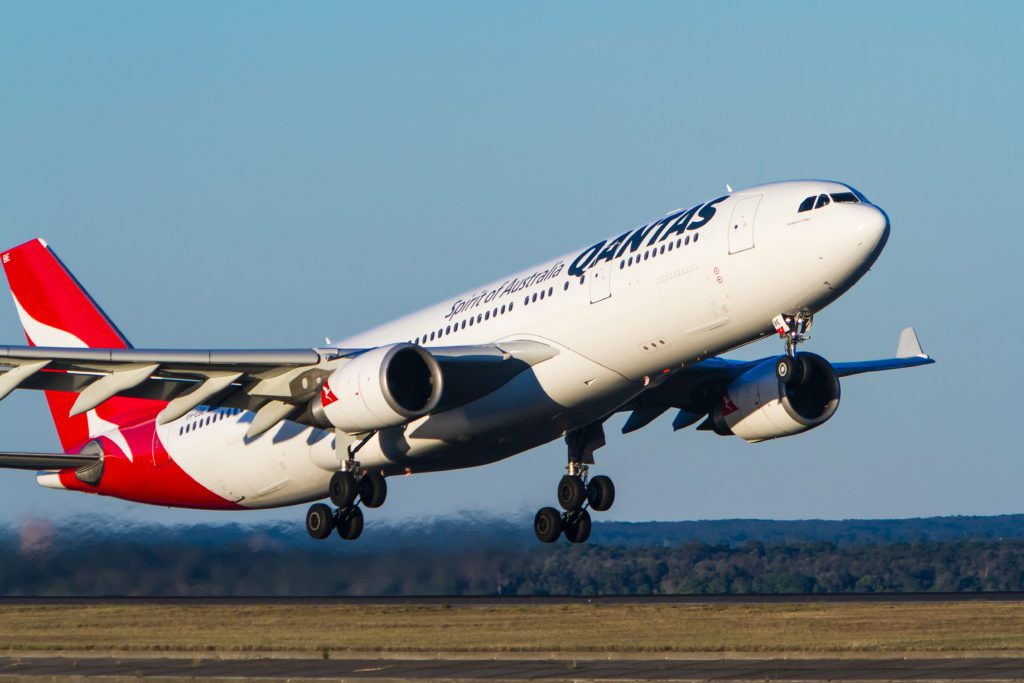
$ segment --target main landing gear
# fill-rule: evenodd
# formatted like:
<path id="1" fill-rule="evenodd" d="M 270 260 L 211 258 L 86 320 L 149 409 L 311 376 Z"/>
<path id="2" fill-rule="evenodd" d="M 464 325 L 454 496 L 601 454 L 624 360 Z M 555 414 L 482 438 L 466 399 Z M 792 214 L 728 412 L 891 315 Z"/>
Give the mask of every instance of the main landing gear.
<path id="1" fill-rule="evenodd" d="M 314 504 L 308 509 L 306 517 L 306 530 L 312 538 L 320 540 L 328 537 L 332 530 L 336 530 L 340 538 L 347 540 L 355 540 L 361 535 L 364 524 L 363 513 L 359 505 L 371 508 L 380 507 L 385 501 L 387 494 L 386 479 L 378 472 L 359 472 L 358 463 L 348 460 L 346 469 L 333 473 L 329 486 L 329 495 L 335 509 L 323 503 Z"/>
<path id="2" fill-rule="evenodd" d="M 551 507 L 544 507 L 537 512 L 534 522 L 534 530 L 538 539 L 545 543 L 553 543 L 563 534 L 571 543 L 583 543 L 589 539 L 592 526 L 589 510 L 606 511 L 613 505 L 615 494 L 614 486 L 610 477 L 599 475 L 588 479 L 588 465 L 593 463 L 593 451 L 605 443 L 602 425 L 596 424 L 571 433 L 566 438 L 569 449 L 567 474 L 561 478 L 557 490 L 557 500 L 563 512 Z"/>

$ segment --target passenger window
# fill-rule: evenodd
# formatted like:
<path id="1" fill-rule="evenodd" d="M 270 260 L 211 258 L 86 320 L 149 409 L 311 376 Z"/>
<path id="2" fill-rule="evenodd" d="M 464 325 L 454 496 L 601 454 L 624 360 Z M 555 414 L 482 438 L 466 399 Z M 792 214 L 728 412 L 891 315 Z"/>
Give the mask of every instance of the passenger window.
<path id="1" fill-rule="evenodd" d="M 832 201 L 836 203 L 858 203 L 857 197 L 851 192 L 846 192 L 842 193 L 836 193 L 831 195 Z"/>
<path id="2" fill-rule="evenodd" d="M 817 198 L 817 202 L 815 206 L 815 209 L 821 208 L 829 204 L 830 202 L 828 195 L 822 194 Z"/>
<path id="3" fill-rule="evenodd" d="M 798 212 L 805 212 L 813 209 L 816 197 L 812 196 L 806 198 L 799 206 Z"/>

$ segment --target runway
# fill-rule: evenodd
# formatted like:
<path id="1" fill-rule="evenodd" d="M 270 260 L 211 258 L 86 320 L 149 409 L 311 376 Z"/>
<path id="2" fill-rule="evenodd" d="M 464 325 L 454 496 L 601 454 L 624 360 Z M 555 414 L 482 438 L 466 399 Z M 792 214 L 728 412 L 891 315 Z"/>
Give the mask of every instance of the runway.
<path id="1" fill-rule="evenodd" d="M 76 658 L 50 657 L 0 658 L 0 679 L 85 677 L 90 678 L 223 679 L 244 677 L 265 680 L 318 680 L 364 679 L 381 681 L 419 679 L 472 681 L 526 681 L 633 680 L 656 681 L 700 680 L 823 681 L 839 679 L 862 681 L 923 680 L 1010 680 L 1024 678 L 1024 658 L 933 659 L 858 659 L 610 660 L 466 659 L 452 660 L 412 659 L 202 659 L 172 658 Z"/>
<path id="2" fill-rule="evenodd" d="M 364 596 L 165 596 L 143 597 L 132 596 L 14 597 L 0 596 L 0 607 L 4 606 L 139 605 L 354 605 L 479 607 L 595 604 L 604 605 L 742 605 L 757 604 L 860 603 L 1019 602 L 1024 602 L 1024 592 L 920 592 L 916 593 L 879 593 L 695 595 L 513 596 L 490 595 Z"/>

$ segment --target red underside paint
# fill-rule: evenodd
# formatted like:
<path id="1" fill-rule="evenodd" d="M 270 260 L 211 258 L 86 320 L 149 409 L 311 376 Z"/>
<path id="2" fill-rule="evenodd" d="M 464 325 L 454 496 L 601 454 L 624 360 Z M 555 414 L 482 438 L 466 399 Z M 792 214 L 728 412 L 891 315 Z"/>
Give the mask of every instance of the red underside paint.
<path id="1" fill-rule="evenodd" d="M 105 455 L 104 470 L 99 485 L 95 486 L 79 481 L 71 469 L 60 471 L 60 481 L 67 489 L 115 497 L 142 503 L 165 506 L 203 509 L 238 510 L 244 508 L 213 493 L 195 481 L 171 459 L 156 433 L 156 422 L 152 418 L 140 424 L 118 430 L 127 442 L 132 454 L 131 460 L 115 441 L 107 437 L 97 438 Z"/>

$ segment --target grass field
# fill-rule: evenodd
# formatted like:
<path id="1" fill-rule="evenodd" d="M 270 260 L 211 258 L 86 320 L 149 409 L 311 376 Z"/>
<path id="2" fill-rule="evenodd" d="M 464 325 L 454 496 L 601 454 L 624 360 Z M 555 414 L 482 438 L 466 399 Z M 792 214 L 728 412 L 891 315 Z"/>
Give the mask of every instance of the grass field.
<path id="1" fill-rule="evenodd" d="M 377 653 L 616 653 L 749 653 L 753 654 L 964 653 L 1024 651 L 1024 603 L 975 603 L 883 604 L 719 605 L 697 606 L 641 605 L 491 606 L 476 607 L 252 605 L 170 606 L 158 605 L 0 606 L 0 650 L 13 651 L 300 653 L 327 656 L 332 652 Z"/>

